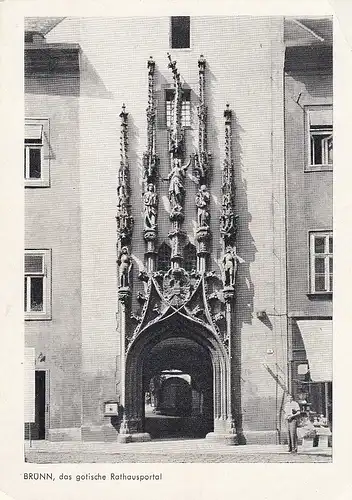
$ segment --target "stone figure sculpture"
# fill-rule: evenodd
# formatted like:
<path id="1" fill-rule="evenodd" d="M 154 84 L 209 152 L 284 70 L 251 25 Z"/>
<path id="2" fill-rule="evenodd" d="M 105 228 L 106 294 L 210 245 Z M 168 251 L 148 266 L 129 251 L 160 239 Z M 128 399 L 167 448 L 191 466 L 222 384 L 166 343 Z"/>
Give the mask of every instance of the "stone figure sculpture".
<path id="1" fill-rule="evenodd" d="M 235 285 L 235 281 L 237 268 L 237 257 L 236 250 L 229 246 L 226 249 L 226 250 L 222 259 L 222 264 L 224 276 L 224 286 L 227 287 L 227 286 L 231 287 Z"/>
<path id="2" fill-rule="evenodd" d="M 173 167 L 171 171 L 168 176 L 168 180 L 170 181 L 169 188 L 169 199 L 172 209 L 177 211 L 181 211 L 185 195 L 184 179 L 186 174 L 186 172 L 191 162 L 191 158 L 187 164 L 182 166 L 180 159 L 176 158 L 173 161 Z"/>
<path id="3" fill-rule="evenodd" d="M 155 187 L 152 183 L 148 183 L 147 190 L 144 195 L 144 225 L 145 229 L 156 229 L 157 208 L 158 198 L 155 192 Z"/>
<path id="4" fill-rule="evenodd" d="M 206 185 L 201 185 L 200 189 L 196 195 L 196 199 L 195 200 L 197 208 L 197 220 L 199 228 L 205 227 L 209 227 L 210 214 L 209 213 L 208 208 L 210 200 L 210 195 L 207 189 Z"/>
<path id="5" fill-rule="evenodd" d="M 128 248 L 126 246 L 121 249 L 121 252 L 118 260 L 119 266 L 119 283 L 120 287 L 124 288 L 128 288 L 130 283 L 129 282 L 129 276 L 132 265 L 132 261 L 129 252 Z"/>

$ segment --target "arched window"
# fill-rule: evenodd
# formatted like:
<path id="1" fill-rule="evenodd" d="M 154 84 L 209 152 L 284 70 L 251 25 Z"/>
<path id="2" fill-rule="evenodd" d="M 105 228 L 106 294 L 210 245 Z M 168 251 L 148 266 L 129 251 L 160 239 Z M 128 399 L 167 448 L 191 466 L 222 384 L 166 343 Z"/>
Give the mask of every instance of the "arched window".
<path id="1" fill-rule="evenodd" d="M 158 253 L 158 270 L 165 271 L 169 270 L 171 266 L 171 249 L 169 245 L 164 242 L 159 248 Z"/>
<path id="2" fill-rule="evenodd" d="M 193 244 L 189 243 L 185 246 L 184 251 L 184 267 L 187 272 L 190 272 L 197 269 L 197 255 L 196 248 Z"/>

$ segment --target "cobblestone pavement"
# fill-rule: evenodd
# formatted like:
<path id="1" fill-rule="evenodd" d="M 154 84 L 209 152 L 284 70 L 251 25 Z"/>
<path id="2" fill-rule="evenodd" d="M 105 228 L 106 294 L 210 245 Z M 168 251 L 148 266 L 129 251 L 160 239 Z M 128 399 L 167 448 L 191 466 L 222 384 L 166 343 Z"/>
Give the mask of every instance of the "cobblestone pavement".
<path id="1" fill-rule="evenodd" d="M 39 452 L 31 451 L 26 453 L 26 458 L 27 462 L 44 464 L 51 463 L 298 463 L 331 462 L 332 459 L 330 455 L 323 453 L 308 454 L 304 453 L 293 454 L 285 453 L 242 453 L 238 452 L 234 453 L 219 454 L 215 453 L 172 453 L 168 454 L 156 453 L 121 453 L 109 454 L 79 453 L 75 452 L 71 453 Z"/>
<path id="2" fill-rule="evenodd" d="M 211 442 L 203 439 L 194 439 L 176 440 L 170 439 L 168 440 L 154 440 L 147 442 L 136 442 L 125 444 L 114 442 L 107 443 L 93 442 L 63 442 L 33 441 L 31 446 L 25 441 L 25 457 L 27 462 L 36 463 L 210 463 L 289 463 L 331 462 L 332 448 L 307 448 L 299 447 L 298 454 L 291 454 L 287 452 L 287 445 L 259 445 L 229 446 L 225 444 Z"/>

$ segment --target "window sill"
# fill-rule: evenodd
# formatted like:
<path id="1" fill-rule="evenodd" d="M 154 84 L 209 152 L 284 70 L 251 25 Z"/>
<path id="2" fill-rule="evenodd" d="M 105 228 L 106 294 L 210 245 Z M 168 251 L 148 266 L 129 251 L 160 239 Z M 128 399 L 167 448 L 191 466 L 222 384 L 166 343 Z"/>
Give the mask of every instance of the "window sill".
<path id="1" fill-rule="evenodd" d="M 190 47 L 180 48 L 176 48 L 170 47 L 169 51 L 170 50 L 174 50 L 179 51 L 189 52 L 193 50 L 194 49 Z"/>
<path id="2" fill-rule="evenodd" d="M 308 165 L 310 166 L 306 166 L 304 171 L 307 172 L 312 172 L 327 171 L 332 172 L 333 170 L 333 165 Z"/>
<path id="3" fill-rule="evenodd" d="M 309 292 L 306 294 L 308 298 L 312 299 L 317 298 L 332 298 L 333 292 L 329 292 L 325 291 L 323 292 Z"/>
<path id="4" fill-rule="evenodd" d="M 35 320 L 33 321 L 52 320 L 51 313 L 36 312 L 32 312 L 30 313 L 25 313 L 25 321 L 28 321 Z"/>
<path id="5" fill-rule="evenodd" d="M 30 180 L 25 178 L 24 183 L 25 188 L 34 188 L 41 187 L 45 188 L 46 187 L 50 187 L 50 183 L 49 180 L 39 179 L 32 179 Z"/>

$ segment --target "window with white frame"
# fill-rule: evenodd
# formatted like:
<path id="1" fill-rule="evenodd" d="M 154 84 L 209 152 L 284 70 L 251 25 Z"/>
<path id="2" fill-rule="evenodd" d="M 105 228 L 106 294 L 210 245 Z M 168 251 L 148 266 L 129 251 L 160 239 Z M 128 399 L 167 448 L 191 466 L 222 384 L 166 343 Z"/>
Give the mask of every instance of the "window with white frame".
<path id="1" fill-rule="evenodd" d="M 311 293 L 323 293 L 332 292 L 333 288 L 333 237 L 332 232 L 318 232 L 310 234 L 310 260 L 311 258 L 310 267 L 310 289 Z"/>
<path id="2" fill-rule="evenodd" d="M 310 170 L 331 169 L 333 165 L 333 112 L 331 106 L 308 106 L 306 110 L 307 114 L 307 128 L 309 132 L 308 143 L 308 164 L 307 168 Z"/>
<path id="3" fill-rule="evenodd" d="M 183 89 L 182 97 L 181 116 L 181 127 L 191 127 L 191 93 L 189 89 Z M 165 94 L 166 110 L 166 124 L 167 128 L 170 128 L 172 124 L 173 106 L 174 90 L 170 89 L 167 89 Z"/>
<path id="4" fill-rule="evenodd" d="M 51 319 L 51 250 L 26 250 L 24 261 L 24 305 L 25 319 Z"/>
<path id="5" fill-rule="evenodd" d="M 24 151 L 24 171 L 25 187 L 49 187 L 49 123 L 47 119 L 31 119 L 27 118 L 25 122 Z"/>

